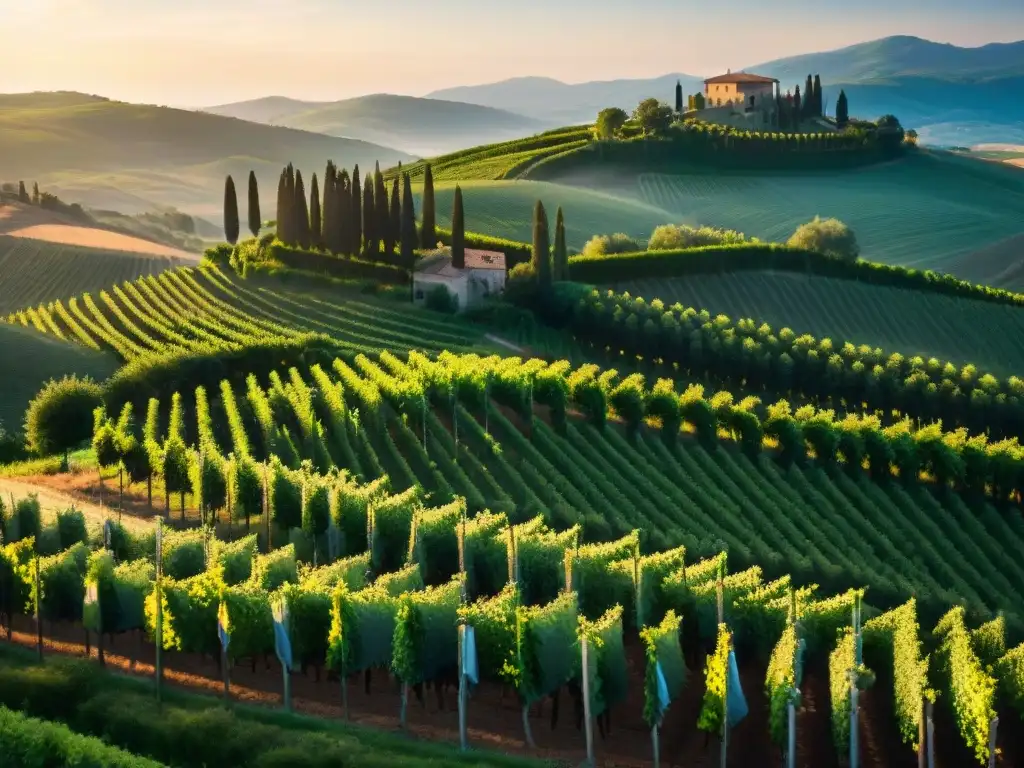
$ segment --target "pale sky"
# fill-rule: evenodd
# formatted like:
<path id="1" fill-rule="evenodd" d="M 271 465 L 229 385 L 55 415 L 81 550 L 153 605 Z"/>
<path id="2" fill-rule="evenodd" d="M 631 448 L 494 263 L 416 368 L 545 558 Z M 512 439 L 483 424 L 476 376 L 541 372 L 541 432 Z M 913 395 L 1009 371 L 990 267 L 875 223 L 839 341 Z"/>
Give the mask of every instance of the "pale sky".
<path id="1" fill-rule="evenodd" d="M 548 76 L 568 82 L 654 76 L 675 72 L 704 76 L 787 56 L 830 49 L 899 33 L 967 46 L 1024 39 L 1024 0 L 857 0 L 644 0 L 517 0 L 505 4 L 486 0 L 376 0 L 364 4 L 347 0 L 0 0 L 0 92 L 75 90 L 130 101 L 181 106 L 204 106 L 271 95 L 328 101 L 377 92 L 423 95 L 435 89 L 530 75 Z"/>

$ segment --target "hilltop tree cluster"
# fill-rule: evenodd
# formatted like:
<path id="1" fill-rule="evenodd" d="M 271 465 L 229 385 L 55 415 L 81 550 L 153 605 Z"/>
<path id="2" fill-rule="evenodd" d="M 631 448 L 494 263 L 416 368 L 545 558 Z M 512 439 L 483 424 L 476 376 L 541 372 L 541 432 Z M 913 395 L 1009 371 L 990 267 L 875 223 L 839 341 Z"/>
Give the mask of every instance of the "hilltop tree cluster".
<path id="1" fill-rule="evenodd" d="M 323 250 L 335 255 L 394 264 L 406 268 L 411 268 L 416 247 L 434 247 L 437 241 L 433 179 L 429 164 L 424 171 L 423 223 L 418 236 L 414 201 L 409 174 L 399 170 L 389 186 L 378 166 L 362 179 L 358 165 L 350 172 L 329 161 L 321 184 L 315 172 L 310 180 L 308 195 L 302 172 L 290 164 L 282 170 L 278 180 L 276 238 L 286 245 L 306 250 Z M 239 217 L 234 183 L 229 175 L 225 185 L 225 233 L 229 242 L 236 243 L 239 231 Z M 249 209 L 248 224 L 253 236 L 258 236 L 261 226 L 259 194 L 255 174 L 250 172 L 248 195 Z"/>

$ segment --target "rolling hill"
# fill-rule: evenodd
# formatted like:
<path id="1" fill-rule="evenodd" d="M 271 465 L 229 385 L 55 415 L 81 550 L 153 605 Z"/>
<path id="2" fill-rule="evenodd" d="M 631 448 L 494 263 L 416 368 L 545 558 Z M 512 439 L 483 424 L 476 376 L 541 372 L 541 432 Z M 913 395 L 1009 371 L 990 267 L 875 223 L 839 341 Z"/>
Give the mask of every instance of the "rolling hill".
<path id="1" fill-rule="evenodd" d="M 364 140 L 423 156 L 441 154 L 470 146 L 526 136 L 556 124 L 550 116 L 537 119 L 494 108 L 454 101 L 387 94 L 375 94 L 334 102 L 305 102 L 279 97 L 273 97 L 207 108 L 205 112 L 335 136 Z"/>
<path id="2" fill-rule="evenodd" d="M 972 281 L 1015 290 L 1024 288 L 1024 268 L 1021 264 L 1020 237 L 1024 232 L 1024 171 L 1004 163 L 985 161 L 949 152 L 922 150 L 902 159 L 857 169 L 817 173 L 717 172 L 682 165 L 652 169 L 603 163 L 596 152 L 567 166 L 542 162 L 548 157 L 587 143 L 586 129 L 556 130 L 529 142 L 484 146 L 432 160 L 440 195 L 456 180 L 466 189 L 467 226 L 473 231 L 525 241 L 530 239 L 528 207 L 531 196 L 545 201 L 550 217 L 558 204 L 565 204 L 570 247 L 580 248 L 591 235 L 621 232 L 646 240 L 655 225 L 670 222 L 734 229 L 766 241 L 785 241 L 799 225 L 818 215 L 839 218 L 854 229 L 865 259 L 917 268 L 947 272 Z M 450 203 L 445 196 L 437 203 L 440 215 L 448 214 Z M 415 177 L 421 165 L 408 166 Z"/>
<path id="3" fill-rule="evenodd" d="M 170 205 L 186 212 L 221 220 L 224 176 L 230 174 L 243 181 L 251 169 L 256 171 L 268 203 L 281 168 L 290 161 L 303 168 L 322 169 L 329 158 L 344 166 L 411 160 L 405 153 L 367 142 L 266 125 L 209 114 L 149 105 L 128 104 L 76 93 L 0 94 L 0 154 L 4 159 L 4 177 L 36 182 L 64 198 L 79 201 L 83 206 L 138 213 Z"/>
<path id="4" fill-rule="evenodd" d="M 806 54 L 747 66 L 745 70 L 779 78 L 784 91 L 803 84 L 808 72 L 821 74 L 826 107 L 834 105 L 840 89 L 847 91 L 851 114 L 871 120 L 885 113 L 895 113 L 906 126 L 916 128 L 925 142 L 940 145 L 964 145 L 994 141 L 1023 141 L 1024 104 L 1004 96 L 1024 89 L 1024 42 L 964 48 L 908 36 L 894 36 L 826 52 Z M 565 124 L 589 120 L 602 108 L 615 105 L 631 111 L 641 99 L 653 96 L 671 103 L 677 78 L 687 94 L 703 89 L 703 77 L 721 73 L 713 72 L 701 76 L 670 74 L 655 78 L 569 84 L 547 78 L 518 78 L 494 83 L 445 89 L 429 93 L 430 98 L 448 98 L 490 106 L 500 106 L 525 114 L 558 116 Z"/>

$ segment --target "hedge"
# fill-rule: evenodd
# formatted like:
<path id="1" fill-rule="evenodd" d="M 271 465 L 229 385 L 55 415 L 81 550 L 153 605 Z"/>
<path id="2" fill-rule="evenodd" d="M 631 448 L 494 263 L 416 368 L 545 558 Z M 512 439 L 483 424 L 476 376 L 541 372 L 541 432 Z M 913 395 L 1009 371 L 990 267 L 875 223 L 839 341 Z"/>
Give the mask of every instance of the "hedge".
<path id="1" fill-rule="evenodd" d="M 336 277 L 355 279 L 373 279 L 385 284 L 406 284 L 410 281 L 408 271 L 396 265 L 370 261 L 355 258 L 336 256 L 325 253 L 290 247 L 276 241 L 268 247 L 268 253 L 271 259 L 279 262 L 290 268 L 325 274 Z"/>
<path id="2" fill-rule="evenodd" d="M 0 705 L 0 742 L 3 746 L 2 764 L 8 768 L 50 768 L 54 766 L 67 766 L 71 768 L 161 768 L 164 764 L 140 757 L 103 743 L 100 739 L 76 734 L 66 726 L 29 717 Z"/>
<path id="3" fill-rule="evenodd" d="M 947 274 L 861 260 L 849 261 L 806 250 L 775 243 L 745 243 L 739 244 L 705 246 L 685 249 L 608 254 L 592 256 L 575 256 L 570 259 L 570 276 L 574 281 L 599 283 L 644 278 L 659 278 L 753 270 L 779 270 L 861 281 L 871 284 L 925 291 L 1000 304 L 1024 306 L 1024 294 L 972 283 Z"/>
<path id="4" fill-rule="evenodd" d="M 448 765 L 524 768 L 538 763 L 477 750 L 467 756 L 446 745 L 411 741 L 383 732 L 235 703 L 229 711 L 218 698 L 164 689 L 162 707 L 157 704 L 151 681 L 124 678 L 105 672 L 86 660 L 58 658 L 34 664 L 34 653 L 21 648 L 5 647 L 0 648 L 0 705 L 23 709 L 28 715 L 65 722 L 75 732 L 103 738 L 109 744 L 172 766 L 216 765 L 261 768 L 300 765 L 310 768 L 332 768 L 343 765 L 353 768 L 386 768 L 400 763 L 407 768 Z"/>

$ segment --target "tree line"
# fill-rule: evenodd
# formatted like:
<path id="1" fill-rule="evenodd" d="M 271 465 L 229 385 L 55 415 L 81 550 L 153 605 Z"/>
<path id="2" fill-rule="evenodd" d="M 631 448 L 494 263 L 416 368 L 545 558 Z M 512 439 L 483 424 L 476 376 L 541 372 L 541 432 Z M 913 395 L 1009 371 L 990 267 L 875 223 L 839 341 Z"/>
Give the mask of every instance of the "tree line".
<path id="1" fill-rule="evenodd" d="M 329 161 L 324 174 L 322 190 L 316 173 L 311 177 L 308 197 L 301 171 L 289 164 L 281 172 L 278 183 L 276 205 L 276 239 L 292 248 L 324 251 L 334 255 L 390 263 L 408 270 L 413 266 L 416 248 L 436 248 L 437 238 L 434 187 L 430 164 L 425 165 L 423 176 L 422 220 L 418 228 L 410 176 L 399 168 L 389 187 L 378 165 L 361 180 L 359 165 L 355 165 L 351 173 Z M 224 224 L 226 240 L 233 245 L 239 238 L 240 221 L 236 190 L 232 177 L 228 176 L 225 183 Z M 262 227 L 258 182 L 254 172 L 250 172 L 248 183 L 248 227 L 254 237 L 258 237 Z M 461 191 L 456 195 L 461 205 Z"/>

